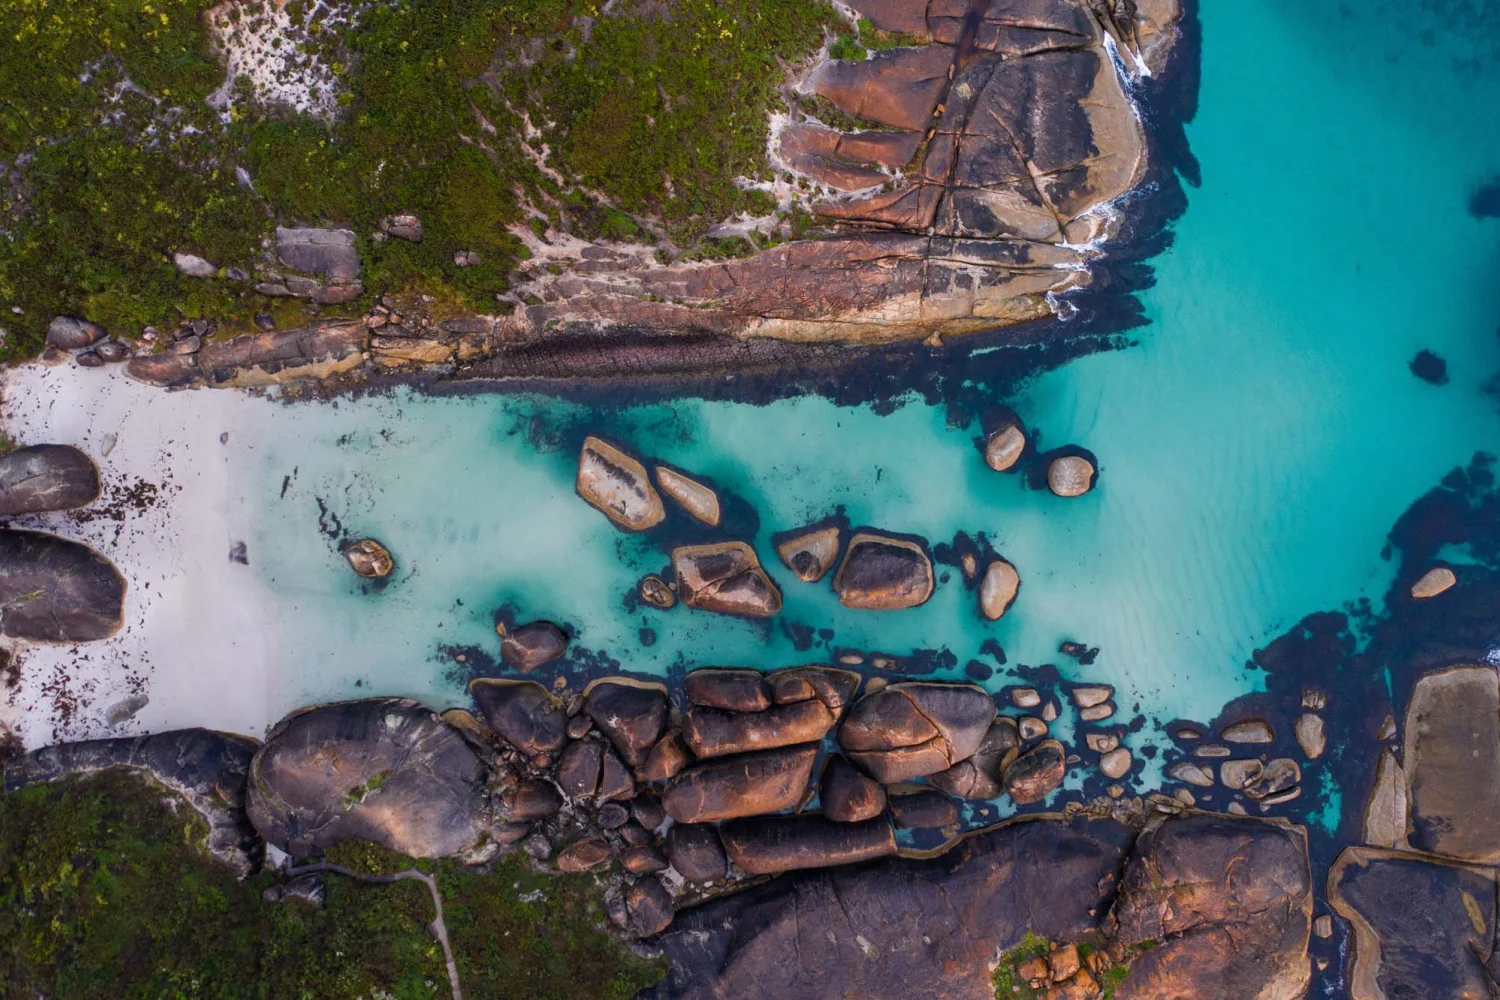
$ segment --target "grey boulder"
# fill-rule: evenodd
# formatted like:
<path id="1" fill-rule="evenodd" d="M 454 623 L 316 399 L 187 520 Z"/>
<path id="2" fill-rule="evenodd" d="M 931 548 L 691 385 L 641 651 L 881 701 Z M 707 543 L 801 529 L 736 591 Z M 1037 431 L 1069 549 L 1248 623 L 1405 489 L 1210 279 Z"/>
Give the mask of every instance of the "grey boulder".
<path id="1" fill-rule="evenodd" d="M 101 489 L 98 469 L 90 458 L 79 449 L 66 445 L 47 444 L 18 448 L 0 457 L 0 518 L 81 507 L 97 499 Z"/>

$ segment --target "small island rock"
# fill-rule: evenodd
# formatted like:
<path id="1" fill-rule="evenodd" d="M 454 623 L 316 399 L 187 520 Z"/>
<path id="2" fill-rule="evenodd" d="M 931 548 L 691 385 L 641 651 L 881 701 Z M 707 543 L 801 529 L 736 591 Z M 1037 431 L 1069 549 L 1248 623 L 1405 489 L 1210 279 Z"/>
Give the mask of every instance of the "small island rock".
<path id="1" fill-rule="evenodd" d="M 382 579 L 390 575 L 394 567 L 394 562 L 390 552 L 383 544 L 371 537 L 351 542 L 344 550 L 344 554 L 350 565 L 359 576 L 374 579 Z"/>
<path id="2" fill-rule="evenodd" d="M 778 545 L 777 552 L 783 563 L 803 582 L 818 582 L 833 566 L 838 556 L 840 541 L 840 530 L 836 527 L 829 527 L 801 534 Z"/>
<path id="3" fill-rule="evenodd" d="M 576 490 L 582 498 L 608 516 L 617 526 L 630 531 L 644 531 L 660 523 L 666 517 L 662 499 L 651 484 L 646 470 L 642 463 L 615 446 L 596 437 L 585 438 L 580 454 L 576 483 Z"/>
<path id="4" fill-rule="evenodd" d="M 657 483 L 663 491 L 698 521 L 711 527 L 717 526 L 721 518 L 720 500 L 714 490 L 702 483 L 668 467 L 658 466 L 656 470 Z"/>
<path id="5" fill-rule="evenodd" d="M 568 637 L 560 627 L 548 621 L 536 621 L 518 627 L 510 631 L 501 644 L 501 657 L 510 667 L 523 672 L 530 672 L 562 656 L 568 646 Z"/>
<path id="6" fill-rule="evenodd" d="M 985 461 L 992 470 L 999 472 L 1005 472 L 1014 468 L 1025 450 L 1027 441 L 1025 433 L 1020 426 L 1014 423 L 1009 423 L 994 432 L 987 438 L 985 448 Z"/>
<path id="7" fill-rule="evenodd" d="M 1014 566 L 1006 560 L 997 558 L 989 563 L 980 587 L 979 598 L 980 607 L 984 617 L 992 621 L 997 620 L 1003 616 L 1017 595 L 1020 583 L 1018 574 Z"/>
<path id="8" fill-rule="evenodd" d="M 760 618 L 773 616 L 782 609 L 782 597 L 779 590 L 763 569 L 753 549 L 744 542 L 733 541 L 705 545 L 677 547 L 671 554 L 678 594 L 689 607 L 720 613 Z"/>
<path id="9" fill-rule="evenodd" d="M 1445 566 L 1437 566 L 1426 571 L 1412 586 L 1410 592 L 1414 599 L 1423 600 L 1438 596 L 1456 585 L 1457 579 L 1453 570 Z"/>
<path id="10" fill-rule="evenodd" d="M 1096 472 L 1094 465 L 1084 457 L 1075 455 L 1068 455 L 1054 459 L 1049 465 L 1047 473 L 1047 484 L 1052 493 L 1060 497 L 1076 497 L 1087 493 L 1093 488 Z"/>
<path id="11" fill-rule="evenodd" d="M 919 606 L 931 597 L 935 583 L 931 560 L 921 546 L 912 541 L 862 531 L 853 537 L 833 581 L 833 588 L 844 606 L 867 610 L 897 610 Z"/>

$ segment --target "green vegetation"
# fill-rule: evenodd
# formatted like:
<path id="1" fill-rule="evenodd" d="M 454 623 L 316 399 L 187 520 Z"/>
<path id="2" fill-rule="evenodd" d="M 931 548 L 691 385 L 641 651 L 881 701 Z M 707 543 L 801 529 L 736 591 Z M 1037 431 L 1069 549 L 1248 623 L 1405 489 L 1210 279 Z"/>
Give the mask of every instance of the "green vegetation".
<path id="1" fill-rule="evenodd" d="M 264 903 L 261 895 L 275 880 L 266 874 L 241 882 L 198 850 L 207 831 L 199 817 L 163 803 L 162 796 L 126 773 L 114 772 L 55 785 L 28 788 L 0 799 L 0 969 L 4 997 L 46 996 L 54 1000 L 177 1000 L 182 997 L 233 1000 L 323 1000 L 381 996 L 405 1000 L 449 995 L 441 949 L 425 930 L 433 909 L 426 888 L 413 880 L 377 886 L 334 875 L 326 876 L 327 907 L 321 911 L 299 901 Z M 603 919 L 600 896 L 590 877 L 537 876 L 515 859 L 484 872 L 442 862 L 421 865 L 438 879 L 462 983 L 468 996 L 514 1000 L 624 1000 L 659 977 L 660 969 L 629 954 L 597 927 Z M 362 872 L 402 870 L 413 863 L 371 845 L 344 845 L 328 859 Z"/>
<path id="2" fill-rule="evenodd" d="M 1044 958 L 1054 950 L 1053 944 L 1028 930 L 1019 945 L 1002 956 L 992 978 L 996 1000 L 1042 1000 L 1050 990 L 1050 985 L 1034 990 L 1020 972 L 1021 966 L 1033 959 Z M 1132 961 L 1140 952 L 1149 949 L 1149 945 L 1127 950 L 1123 961 L 1106 965 L 1095 977 L 1100 988 L 1095 1000 L 1114 1000 L 1115 994 L 1128 975 Z M 1090 941 L 1077 944 L 1078 959 L 1087 967 L 1088 959 L 1099 950 Z"/>
<path id="3" fill-rule="evenodd" d="M 330 8 L 358 14 L 352 29 L 296 0 L 285 6 L 298 32 L 296 48 L 331 69 L 340 89 L 336 122 L 256 103 L 249 80 L 237 80 L 231 114 L 221 115 L 204 101 L 223 81 L 202 24 L 212 0 L 0 0 L 0 35 L 15 56 L 0 65 L 0 317 L 10 332 L 0 360 L 34 353 L 53 314 L 81 314 L 123 334 L 206 314 L 228 322 L 271 308 L 245 281 L 185 279 L 169 263 L 172 251 L 197 253 L 223 268 L 251 268 L 273 223 L 346 225 L 358 233 L 369 293 L 421 290 L 472 308 L 490 307 L 527 251 L 511 226 L 555 227 L 587 237 L 654 242 L 653 226 L 681 248 L 692 248 L 708 227 L 741 211 L 766 215 L 765 194 L 741 190 L 734 178 L 764 176 L 766 112 L 778 104 L 786 65 L 815 53 L 836 18 L 824 0 L 625 0 L 605 14 L 588 0 L 405 0 Z M 422 243 L 370 239 L 382 217 L 403 211 L 419 215 L 427 228 Z M 458 250 L 477 251 L 479 263 L 460 267 L 453 259 Z M 247 25 L 265 12 L 252 1 L 240 21 Z"/>

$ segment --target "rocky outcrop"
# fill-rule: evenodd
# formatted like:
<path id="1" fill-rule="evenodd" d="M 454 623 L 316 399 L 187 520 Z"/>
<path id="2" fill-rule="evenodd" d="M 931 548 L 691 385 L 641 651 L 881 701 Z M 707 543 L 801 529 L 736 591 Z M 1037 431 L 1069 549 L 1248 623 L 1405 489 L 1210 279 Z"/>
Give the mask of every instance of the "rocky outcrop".
<path id="1" fill-rule="evenodd" d="M 362 366 L 366 362 L 367 330 L 358 320 L 329 320 L 288 331 L 246 335 L 225 341 L 204 343 L 196 353 L 138 355 L 130 360 L 125 371 L 133 378 L 150 384 L 175 388 L 195 386 L 242 388 L 278 385 L 302 379 L 333 380 Z"/>
<path id="2" fill-rule="evenodd" d="M 783 669 L 766 675 L 774 702 L 780 706 L 814 699 L 821 701 L 838 719 L 851 701 L 860 684 L 860 675 L 854 671 L 821 666 L 808 666 Z"/>
<path id="3" fill-rule="evenodd" d="M 931 597 L 935 583 L 931 561 L 922 546 L 910 540 L 861 531 L 851 539 L 833 582 L 833 588 L 844 606 L 867 610 L 899 610 L 920 605 Z"/>
<path id="4" fill-rule="evenodd" d="M 1002 784 L 1007 794 L 1019 805 L 1026 805 L 1041 801 L 1061 784 L 1066 774 L 1066 750 L 1057 740 L 1044 740 L 1021 755 L 1003 771 Z"/>
<path id="5" fill-rule="evenodd" d="M 762 673 L 751 669 L 729 669 L 709 668 L 690 671 L 683 680 L 683 691 L 690 705 L 743 713 L 764 711 L 772 705 L 770 690 Z"/>
<path id="6" fill-rule="evenodd" d="M 404 699 L 372 699 L 307 708 L 279 722 L 251 762 L 247 811 L 258 832 L 269 842 L 293 854 L 313 854 L 344 841 L 369 840 L 407 856 L 432 858 L 476 854 L 483 846 L 492 822 L 492 806 L 487 788 L 488 768 L 460 733 L 423 705 Z"/>
<path id="7" fill-rule="evenodd" d="M 470 691 L 486 725 L 508 743 L 529 755 L 556 752 L 567 743 L 568 716 L 564 704 L 542 685 L 533 681 L 502 680 L 483 678 L 471 682 Z"/>
<path id="8" fill-rule="evenodd" d="M 774 616 L 782 609 L 781 592 L 763 569 L 753 549 L 746 543 L 733 541 L 675 548 L 671 555 L 679 597 L 690 607 L 719 613 L 758 618 Z"/>
<path id="9" fill-rule="evenodd" d="M 516 627 L 508 632 L 502 640 L 500 651 L 502 660 L 510 667 L 523 672 L 533 671 L 563 655 L 568 645 L 568 636 L 560 627 L 550 622 L 538 621 Z"/>
<path id="10" fill-rule="evenodd" d="M 344 547 L 344 556 L 357 575 L 371 579 L 385 579 L 394 570 L 394 560 L 388 549 L 376 539 L 365 538 L 352 542 Z"/>
<path id="11" fill-rule="evenodd" d="M 1123 1000 L 1165 1000 L 1182 997 L 1214 997 L 1218 1000 L 1295 1000 L 1304 996 L 1312 974 L 1306 952 L 1312 924 L 1313 890 L 1304 830 L 1277 822 L 1195 813 L 1176 819 L 1157 818 L 1142 833 L 1124 873 L 1109 928 L 1115 941 L 1127 947 L 1156 943 L 1138 957 L 1116 995 Z"/>
<path id="12" fill-rule="evenodd" d="M 773 750 L 718 759 L 688 767 L 668 784 L 663 803 L 668 815 L 678 823 L 702 823 L 778 812 L 798 807 L 808 789 L 817 752 L 815 746 Z"/>
<path id="13" fill-rule="evenodd" d="M 104 557 L 83 544 L 39 532 L 0 529 L 0 633 L 12 638 L 48 642 L 86 642 L 110 637 L 122 626 L 126 583 L 117 569 Z"/>
<path id="14" fill-rule="evenodd" d="M 28 785 L 115 768 L 125 769 L 143 776 L 181 799 L 206 820 L 209 830 L 205 848 L 213 856 L 231 866 L 241 878 L 260 869 L 265 847 L 245 811 L 247 774 L 259 743 L 247 737 L 202 729 L 188 729 L 151 735 L 60 744 L 32 751 L 9 764 L 5 771 L 5 790 L 12 791 Z"/>
<path id="15" fill-rule="evenodd" d="M 665 510 L 660 497 L 651 483 L 644 465 L 612 444 L 592 436 L 585 439 L 580 454 L 576 483 L 577 492 L 584 500 L 604 513 L 618 526 L 629 531 L 644 531 L 664 520 Z"/>
<path id="16" fill-rule="evenodd" d="M 842 823 L 855 823 L 875 818 L 884 812 L 886 805 L 886 792 L 882 785 L 862 773 L 840 755 L 834 754 L 827 758 L 818 789 L 822 814 L 831 821 Z"/>
<path id="17" fill-rule="evenodd" d="M 1433 997 L 1486 998 L 1500 994 L 1500 977 L 1497 973 L 1496 932 L 1500 919 L 1496 904 L 1500 889 L 1496 869 L 1368 848 L 1351 848 L 1342 854 L 1329 874 L 1329 901 L 1336 913 L 1349 922 L 1353 930 L 1353 960 L 1349 973 L 1349 994 L 1352 1000 L 1398 1000 Z"/>
<path id="18" fill-rule="evenodd" d="M 977 752 L 997 714 L 994 702 L 984 690 L 975 686 L 919 682 L 895 684 L 868 695 L 854 704 L 839 731 L 838 742 L 850 760 L 879 781 L 887 784 L 942 772 Z"/>
<path id="19" fill-rule="evenodd" d="M 817 742 L 831 731 L 836 717 L 820 700 L 812 699 L 752 713 L 732 712 L 699 706 L 691 709 L 684 715 L 682 727 L 684 742 L 698 758 L 705 758 Z"/>
<path id="20" fill-rule="evenodd" d="M 840 533 L 837 527 L 828 527 L 797 535 L 778 544 L 777 552 L 784 565 L 804 582 L 818 582 L 832 568 L 838 556 L 840 545 Z"/>
<path id="21" fill-rule="evenodd" d="M 897 844 L 889 821 L 882 817 L 854 823 L 833 822 L 817 815 L 758 817 L 724 823 L 719 832 L 730 859 L 738 869 L 750 875 L 770 875 L 799 870 L 824 868 L 858 863 L 896 854 Z"/>
<path id="22" fill-rule="evenodd" d="M 1006 792 L 1001 778 L 1007 764 L 1013 761 L 1021 743 L 1017 723 L 1009 717 L 998 717 L 988 729 L 978 749 L 974 754 L 949 768 L 928 776 L 932 784 L 959 798 L 987 800 L 997 798 Z"/>
<path id="23" fill-rule="evenodd" d="M 100 494 L 100 476 L 94 462 L 79 449 L 65 445 L 36 445 L 12 450 L 0 457 L 0 518 L 82 507 L 95 500 Z"/>
<path id="24" fill-rule="evenodd" d="M 1008 421 L 1002 426 L 993 431 L 986 439 L 984 452 L 986 464 L 996 472 L 1006 472 L 1015 468 L 1025 450 L 1027 440 L 1024 429 L 1016 421 Z"/>
<path id="25" fill-rule="evenodd" d="M 721 517 L 721 508 L 718 496 L 712 488 L 676 470 L 659 465 L 656 470 L 657 482 L 661 490 L 698 521 L 711 527 L 718 525 Z"/>
<path id="26" fill-rule="evenodd" d="M 650 750 L 662 734 L 668 719 L 668 707 L 665 689 L 659 685 L 633 681 L 623 678 L 609 678 L 591 683 L 585 693 L 584 710 L 598 729 L 609 738 L 628 766 L 637 767 L 644 763 Z"/>
<path id="27" fill-rule="evenodd" d="M 990 975 L 995 956 L 1019 945 L 1028 932 L 1049 940 L 1073 940 L 1098 928 L 1112 900 L 1115 881 L 1132 837 L 1126 828 L 1107 820 L 1073 825 L 1053 820 L 1013 823 L 969 837 L 939 857 L 924 860 L 888 859 L 869 865 L 792 874 L 682 912 L 660 940 L 669 964 L 666 981 L 644 996 L 657 1000 L 840 1000 L 854 995 L 899 1000 L 995 1000 Z M 852 825 L 827 823 L 831 837 Z"/>
<path id="28" fill-rule="evenodd" d="M 1412 848 L 1468 861 L 1500 863 L 1500 673 L 1492 666 L 1464 666 L 1431 673 L 1417 680 L 1407 707 L 1402 758 L 1409 787 Z"/>
<path id="29" fill-rule="evenodd" d="M 105 339 L 109 335 L 102 327 L 86 320 L 74 317 L 57 316 L 49 324 L 46 336 L 47 346 L 62 350 L 80 350 Z"/>

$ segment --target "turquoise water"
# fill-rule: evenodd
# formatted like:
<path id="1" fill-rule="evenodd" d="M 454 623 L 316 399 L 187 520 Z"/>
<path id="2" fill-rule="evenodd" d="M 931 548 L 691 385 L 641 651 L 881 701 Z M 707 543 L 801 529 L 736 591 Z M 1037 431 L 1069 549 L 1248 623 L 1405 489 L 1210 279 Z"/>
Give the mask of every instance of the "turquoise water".
<path id="1" fill-rule="evenodd" d="M 272 600 L 277 700 L 288 706 L 375 690 L 459 702 L 443 646 L 497 648 L 491 613 L 499 604 L 575 626 L 579 644 L 640 672 L 701 665 L 777 666 L 820 660 L 845 647 L 902 655 L 927 648 L 952 651 L 956 677 L 988 638 L 1005 647 L 1009 665 L 1055 663 L 1067 674 L 1116 684 L 1126 716 L 1209 718 L 1260 681 L 1245 665 L 1253 650 L 1309 612 L 1384 592 L 1393 569 L 1379 554 L 1394 519 L 1451 468 L 1500 443 L 1500 414 L 1479 386 L 1500 368 L 1500 224 L 1470 219 L 1465 208 L 1473 189 L 1500 173 L 1499 14 L 1457 2 L 1343 13 L 1336 3 L 1262 0 L 1204 10 L 1200 111 L 1187 133 L 1203 174 L 1144 302 L 1151 322 L 1132 349 L 1089 356 L 1035 380 L 1010 402 L 1053 445 L 1080 443 L 1101 458 L 1100 488 L 1068 502 L 986 469 L 972 442 L 977 430 L 948 428 L 944 411 L 915 401 L 886 416 L 809 397 L 761 406 L 690 400 L 617 413 L 525 396 L 427 397 L 407 392 L 322 406 L 293 405 L 235 434 L 230 451 L 254 525 L 249 558 Z M 574 451 L 536 446 L 535 437 L 601 428 L 620 444 L 710 479 L 759 515 L 753 541 L 787 596 L 782 620 L 833 632 L 804 652 L 784 629 L 690 610 L 626 609 L 638 579 L 667 563 L 658 542 L 623 534 L 573 494 Z M 920 609 L 888 614 L 847 611 L 824 585 L 801 585 L 777 564 L 768 537 L 841 509 L 851 521 L 947 542 L 958 532 L 985 533 L 1022 574 L 1022 594 L 1001 623 L 984 623 L 956 578 Z M 353 535 L 376 534 L 396 551 L 399 577 L 381 594 L 365 594 L 318 528 L 319 498 Z M 1423 347 L 1447 359 L 1451 384 L 1433 387 L 1411 376 L 1406 363 Z M 1097 664 L 1083 669 L 1055 652 L 1065 637 L 1102 647 Z M 1011 682 L 1002 667 L 988 685 Z"/>

